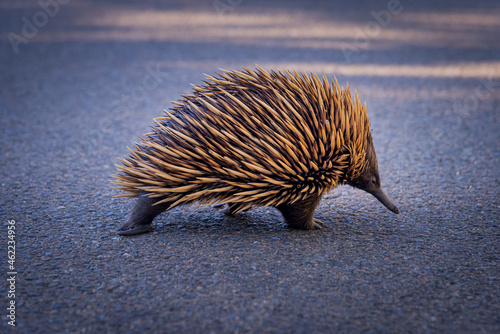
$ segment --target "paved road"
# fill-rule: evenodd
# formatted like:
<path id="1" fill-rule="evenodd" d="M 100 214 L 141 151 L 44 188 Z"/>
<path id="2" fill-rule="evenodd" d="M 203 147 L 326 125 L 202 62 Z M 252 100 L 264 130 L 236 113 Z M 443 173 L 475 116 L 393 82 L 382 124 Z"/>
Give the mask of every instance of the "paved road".
<path id="1" fill-rule="evenodd" d="M 291 333 L 359 332 L 499 333 L 500 329 L 499 215 L 500 163 L 500 6 L 497 1 L 408 1 L 366 1 L 355 4 L 301 1 L 209 1 L 133 2 L 75 0 L 42 9 L 37 1 L 3 1 L 0 7 L 1 36 L 0 202 L 3 288 L 1 294 L 2 330 L 10 327 L 6 322 L 8 302 L 15 300 L 16 329 L 21 333 L 179 332 L 204 333 L 286 332 Z M 384 188 L 402 212 L 396 216 L 367 194 L 343 186 L 324 198 L 315 215 L 328 224 L 322 231 L 289 231 L 277 211 L 265 207 L 229 219 L 214 208 L 190 210 L 175 209 L 158 217 L 155 232 L 131 238 L 119 237 L 111 232 L 123 222 L 132 202 L 114 198 L 108 180 L 116 162 L 171 102 L 218 68 L 236 69 L 257 64 L 267 68 L 321 72 L 351 85 L 368 105 Z M 8 300 L 7 263 L 8 220 L 16 221 L 15 298 Z"/>

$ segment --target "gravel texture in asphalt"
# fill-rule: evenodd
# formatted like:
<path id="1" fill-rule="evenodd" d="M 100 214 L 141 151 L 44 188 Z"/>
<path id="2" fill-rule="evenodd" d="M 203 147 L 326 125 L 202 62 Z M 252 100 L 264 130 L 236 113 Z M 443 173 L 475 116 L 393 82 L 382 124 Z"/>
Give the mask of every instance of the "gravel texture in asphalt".
<path id="1" fill-rule="evenodd" d="M 329 332 L 500 333 L 499 213 L 500 163 L 500 2 L 496 1 L 252 1 L 153 1 L 31 0 L 0 3 L 1 116 L 0 121 L 0 231 L 3 287 L 0 300 L 2 332 L 8 330 L 9 302 L 15 301 L 15 329 L 22 333 L 128 333 L 157 332 L 202 333 L 324 333 Z M 158 216 L 154 232 L 134 237 L 121 237 L 114 234 L 132 206 L 132 201 L 118 198 L 108 182 L 117 162 L 163 112 L 208 74 L 224 69 L 254 68 L 255 63 L 267 69 L 290 69 L 335 75 L 342 86 L 349 84 L 367 104 L 383 187 L 402 213 L 395 216 L 368 193 L 342 186 L 324 197 L 315 214 L 327 224 L 323 230 L 301 231 L 288 229 L 277 210 L 263 207 L 228 218 L 214 207 L 193 209 L 177 208 Z M 7 258 L 8 227 L 15 220 L 15 284 L 11 284 Z M 8 292 L 13 286 L 16 298 L 9 298 Z"/>

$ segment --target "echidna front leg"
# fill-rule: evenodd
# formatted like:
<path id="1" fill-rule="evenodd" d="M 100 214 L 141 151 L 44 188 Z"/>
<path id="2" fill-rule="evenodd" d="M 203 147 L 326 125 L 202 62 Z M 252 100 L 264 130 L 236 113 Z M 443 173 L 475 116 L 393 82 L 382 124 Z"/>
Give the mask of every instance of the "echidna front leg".
<path id="1" fill-rule="evenodd" d="M 117 234 L 125 236 L 130 236 L 149 232 L 153 230 L 153 221 L 155 217 L 167 209 L 169 205 L 168 203 L 164 203 L 157 205 L 152 205 L 160 199 L 156 198 L 150 198 L 143 192 L 141 192 L 137 199 L 134 207 L 131 212 L 127 221 L 117 230 Z"/>
<path id="2" fill-rule="evenodd" d="M 292 204 L 282 204 L 277 207 L 280 210 L 284 217 L 286 222 L 290 227 L 298 229 L 305 229 L 307 230 L 321 228 L 324 223 L 314 218 L 314 212 L 316 208 L 320 201 L 321 196 L 314 196 Z"/>

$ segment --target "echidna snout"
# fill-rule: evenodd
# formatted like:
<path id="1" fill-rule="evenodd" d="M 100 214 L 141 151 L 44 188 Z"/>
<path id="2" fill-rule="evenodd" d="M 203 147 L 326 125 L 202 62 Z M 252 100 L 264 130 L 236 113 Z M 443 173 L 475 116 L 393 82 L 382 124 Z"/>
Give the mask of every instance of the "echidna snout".
<path id="1" fill-rule="evenodd" d="M 365 158 L 364 168 L 358 177 L 347 183 L 352 186 L 365 191 L 371 194 L 381 202 L 386 208 L 399 215 L 399 210 L 395 204 L 391 201 L 381 188 L 380 175 L 379 177 L 378 165 L 371 135 L 367 138 L 367 146 Z"/>

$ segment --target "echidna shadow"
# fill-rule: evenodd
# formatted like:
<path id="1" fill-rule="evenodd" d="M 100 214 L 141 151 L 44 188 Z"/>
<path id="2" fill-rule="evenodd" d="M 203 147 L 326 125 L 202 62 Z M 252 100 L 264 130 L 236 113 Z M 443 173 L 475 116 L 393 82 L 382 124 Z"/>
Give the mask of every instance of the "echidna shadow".
<path id="1" fill-rule="evenodd" d="M 208 76 L 203 86 L 194 86 L 193 93 L 183 95 L 181 102 L 172 102 L 177 106 L 155 120 L 152 131 L 146 134 L 117 168 L 121 171 L 112 182 L 125 192 L 117 196 L 138 198 L 129 217 L 116 233 L 122 235 L 133 235 L 152 231 L 154 218 L 161 213 L 179 205 L 211 205 L 215 203 L 227 203 L 229 207 L 227 213 L 232 214 L 261 206 L 270 206 L 279 209 L 289 227 L 300 229 L 312 229 L 320 227 L 324 223 L 314 218 L 314 212 L 323 194 L 340 184 L 346 184 L 363 190 L 373 195 L 393 213 L 400 212 L 382 190 L 367 112 L 356 94 L 353 100 L 348 85 L 345 90 L 340 88 L 336 79 L 329 82 L 324 73 L 322 80 L 316 75 L 299 74 L 294 71 L 268 72 L 259 67 L 254 71 L 226 71 L 216 76 Z"/>

